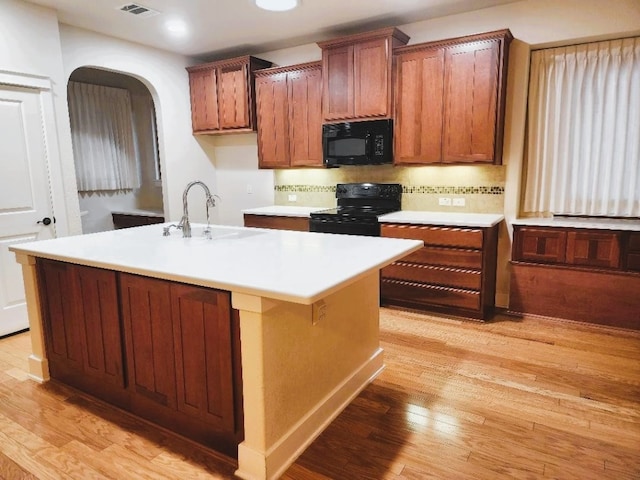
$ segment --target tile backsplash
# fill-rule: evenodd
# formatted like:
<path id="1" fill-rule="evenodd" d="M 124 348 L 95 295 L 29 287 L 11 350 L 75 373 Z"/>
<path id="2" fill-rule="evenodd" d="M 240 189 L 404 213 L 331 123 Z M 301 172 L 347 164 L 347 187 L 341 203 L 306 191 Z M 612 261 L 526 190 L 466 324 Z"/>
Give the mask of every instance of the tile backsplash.
<path id="1" fill-rule="evenodd" d="M 335 169 L 295 169 L 275 171 L 275 204 L 280 205 L 290 205 L 332 207 L 336 205 L 335 192 L 335 184 L 359 182 L 398 183 L 403 184 L 402 209 L 407 210 L 416 210 L 485 213 L 504 213 L 504 203 L 505 166 L 486 165 L 460 166 L 450 166 L 402 167 L 386 166 L 371 166 L 343 167 Z M 439 199 L 443 198 L 464 199 L 464 206 L 439 206 Z M 296 201 L 288 201 L 291 195 L 295 195 Z"/>

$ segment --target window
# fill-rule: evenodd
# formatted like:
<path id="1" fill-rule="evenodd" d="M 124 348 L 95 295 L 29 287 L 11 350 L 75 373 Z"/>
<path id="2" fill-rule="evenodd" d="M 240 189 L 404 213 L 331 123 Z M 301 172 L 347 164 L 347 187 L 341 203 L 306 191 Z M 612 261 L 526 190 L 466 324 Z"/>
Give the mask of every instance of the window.
<path id="1" fill-rule="evenodd" d="M 546 215 L 550 214 L 636 217 L 640 216 L 640 37 L 532 51 L 531 64 L 526 156 L 527 160 L 523 214 Z"/>

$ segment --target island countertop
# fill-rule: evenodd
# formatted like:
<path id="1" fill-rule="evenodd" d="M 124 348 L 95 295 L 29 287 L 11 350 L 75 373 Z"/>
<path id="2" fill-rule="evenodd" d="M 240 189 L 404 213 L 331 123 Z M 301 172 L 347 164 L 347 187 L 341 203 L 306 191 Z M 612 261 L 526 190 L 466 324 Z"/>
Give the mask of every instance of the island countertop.
<path id="1" fill-rule="evenodd" d="M 10 249 L 17 253 L 214 288 L 303 304 L 311 304 L 376 270 L 420 248 L 422 241 L 238 227 L 213 225 L 211 239 L 203 238 L 203 224 L 192 225 L 193 238 L 183 238 L 180 231 L 173 230 L 167 238 L 161 234 L 167 223 L 14 245 Z"/>

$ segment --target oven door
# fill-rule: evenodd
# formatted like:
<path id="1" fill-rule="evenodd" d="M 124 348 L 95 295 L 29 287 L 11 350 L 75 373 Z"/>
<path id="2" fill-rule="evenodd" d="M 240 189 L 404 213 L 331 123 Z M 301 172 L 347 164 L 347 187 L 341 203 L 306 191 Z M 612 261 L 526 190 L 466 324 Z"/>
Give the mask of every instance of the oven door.
<path id="1" fill-rule="evenodd" d="M 314 215 L 312 214 L 310 218 L 310 231 L 314 232 L 344 234 L 367 236 L 380 236 L 380 225 L 376 217 L 368 218 L 357 218 L 334 215 Z"/>

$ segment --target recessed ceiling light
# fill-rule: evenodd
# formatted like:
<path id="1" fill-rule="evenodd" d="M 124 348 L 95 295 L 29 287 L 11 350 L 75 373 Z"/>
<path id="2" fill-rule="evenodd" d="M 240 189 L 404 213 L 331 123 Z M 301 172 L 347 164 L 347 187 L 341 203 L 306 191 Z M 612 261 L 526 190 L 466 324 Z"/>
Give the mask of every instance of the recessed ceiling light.
<path id="1" fill-rule="evenodd" d="M 298 6 L 300 0 L 255 0 L 256 5 L 261 8 L 266 10 L 275 11 L 285 11 L 290 10 Z"/>
<path id="2" fill-rule="evenodd" d="M 187 26 L 182 20 L 174 20 L 176 19 L 165 22 L 165 27 L 170 34 L 176 37 L 181 37 L 186 36 L 188 31 Z"/>

